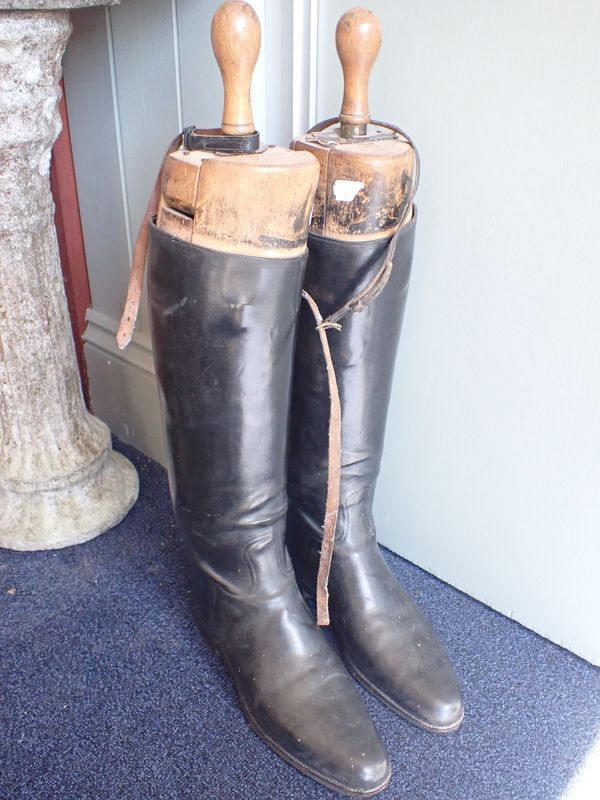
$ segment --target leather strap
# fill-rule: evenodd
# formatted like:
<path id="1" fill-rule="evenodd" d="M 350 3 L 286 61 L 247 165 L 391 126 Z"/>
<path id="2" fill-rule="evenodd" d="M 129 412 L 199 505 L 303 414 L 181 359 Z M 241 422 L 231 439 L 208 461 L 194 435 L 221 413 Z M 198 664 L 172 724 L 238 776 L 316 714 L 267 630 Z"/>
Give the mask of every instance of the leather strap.
<path id="1" fill-rule="evenodd" d="M 377 298 L 381 293 L 385 287 L 391 274 L 393 266 L 393 259 L 397 244 L 399 232 L 404 228 L 400 226 L 390 241 L 384 262 L 378 272 L 365 287 L 339 309 L 327 317 L 321 324 L 324 326 L 331 327 L 349 313 L 353 313 L 362 311 L 368 303 Z M 410 207 L 412 212 L 412 204 Z"/>
<path id="2" fill-rule="evenodd" d="M 388 128 L 404 138 L 415 152 L 415 168 L 405 217 L 401 220 L 397 230 L 390 240 L 383 265 L 367 285 L 339 309 L 323 319 L 313 298 L 304 290 L 303 297 L 308 303 L 316 322 L 316 329 L 319 335 L 327 369 L 330 399 L 328 466 L 327 491 L 322 545 L 319 562 L 316 591 L 317 623 L 322 626 L 330 625 L 328 602 L 328 580 L 331 568 L 339 508 L 342 448 L 341 435 L 341 402 L 332 358 L 326 331 L 330 329 L 341 330 L 340 322 L 347 314 L 360 312 L 381 294 L 389 280 L 393 267 L 393 261 L 399 235 L 406 223 L 412 218 L 414 197 L 418 186 L 420 171 L 420 162 L 418 152 L 412 140 L 400 129 L 395 126 L 377 122 L 372 123 Z M 319 132 L 337 122 L 339 118 L 333 118 L 315 125 L 310 132 Z"/>
<path id="3" fill-rule="evenodd" d="M 126 300 L 123 313 L 117 335 L 117 344 L 120 349 L 125 349 L 131 340 L 137 319 L 144 276 L 149 236 L 149 223 L 157 212 L 160 199 L 163 168 L 167 157 L 182 145 L 182 136 L 180 132 L 171 142 L 162 160 L 160 169 L 157 176 L 150 199 L 140 226 L 134 249 Z"/>
<path id="4" fill-rule="evenodd" d="M 318 332 L 326 364 L 330 398 L 329 435 L 328 444 L 328 474 L 326 504 L 323 528 L 323 537 L 317 577 L 316 597 L 317 613 L 317 625 L 326 626 L 330 624 L 328 601 L 329 603 L 328 582 L 332 559 L 339 507 L 341 480 L 341 403 L 333 361 L 326 332 L 328 328 L 341 329 L 336 323 L 324 321 L 316 303 L 310 294 L 303 289 L 302 296 L 307 302 L 317 324 L 316 328 Z"/>

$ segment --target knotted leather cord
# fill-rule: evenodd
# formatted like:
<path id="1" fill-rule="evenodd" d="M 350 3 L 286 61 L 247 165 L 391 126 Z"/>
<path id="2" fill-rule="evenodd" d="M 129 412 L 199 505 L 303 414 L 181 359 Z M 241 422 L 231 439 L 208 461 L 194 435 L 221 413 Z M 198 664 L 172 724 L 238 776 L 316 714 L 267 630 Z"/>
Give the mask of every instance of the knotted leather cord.
<path id="1" fill-rule="evenodd" d="M 317 622 L 320 626 L 330 625 L 328 583 L 332 560 L 337 524 L 341 486 L 341 461 L 342 453 L 341 430 L 341 403 L 333 361 L 327 335 L 329 329 L 342 330 L 338 321 L 349 313 L 360 312 L 383 291 L 390 277 L 399 234 L 408 213 L 412 211 L 412 203 L 419 183 L 420 165 L 418 152 L 412 140 L 400 129 L 394 126 L 373 121 L 373 125 L 381 125 L 401 135 L 412 148 L 415 154 L 415 169 L 406 214 L 390 241 L 382 267 L 366 286 L 334 313 L 323 319 L 316 303 L 309 293 L 303 290 L 302 294 L 314 316 L 326 365 L 330 398 L 330 411 L 328 429 L 328 470 L 326 504 L 323 528 L 323 538 L 319 562 L 316 590 Z M 163 158 L 145 214 L 141 224 L 135 244 L 125 306 L 117 335 L 117 342 L 120 349 L 124 349 L 130 343 L 138 314 L 145 269 L 149 236 L 149 224 L 158 210 L 164 165 L 168 156 L 182 145 L 184 136 L 181 132 L 171 142 Z M 308 132 L 318 132 L 337 122 L 339 118 L 332 118 L 316 125 Z"/>
<path id="2" fill-rule="evenodd" d="M 406 211 L 389 243 L 383 265 L 365 287 L 336 311 L 323 320 L 315 300 L 305 291 L 301 292 L 314 316 L 326 364 L 330 398 L 330 410 L 328 440 L 328 470 L 326 503 L 322 544 L 320 553 L 316 591 L 317 625 L 324 626 L 330 625 L 328 583 L 333 554 L 340 500 L 342 447 L 341 434 L 341 403 L 333 361 L 327 335 L 327 329 L 341 330 L 340 320 L 348 314 L 362 311 L 367 305 L 381 294 L 389 280 L 393 267 L 393 261 L 400 233 L 404 228 L 404 222 L 412 217 L 412 206 L 420 175 L 420 159 L 416 147 L 408 135 L 395 126 L 373 121 L 372 124 L 388 128 L 404 138 L 415 154 L 415 166 Z M 332 118 L 314 126 L 308 133 L 319 132 L 338 122 L 338 118 Z"/>

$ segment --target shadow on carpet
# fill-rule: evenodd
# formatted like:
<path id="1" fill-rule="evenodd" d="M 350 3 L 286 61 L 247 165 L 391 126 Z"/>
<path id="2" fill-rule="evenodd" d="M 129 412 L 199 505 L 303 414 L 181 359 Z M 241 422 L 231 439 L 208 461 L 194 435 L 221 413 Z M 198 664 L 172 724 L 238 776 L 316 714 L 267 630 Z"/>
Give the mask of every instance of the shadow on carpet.
<path id="1" fill-rule="evenodd" d="M 187 568 L 173 522 L 165 473 L 159 466 L 118 442 L 116 446 L 133 460 L 141 475 L 140 501 L 121 525 L 94 541 L 67 550 L 35 554 L 0 551 L 0 799 L 5 800 L 192 800 L 296 800 L 339 796 L 312 782 L 274 755 L 246 725 L 227 672 L 196 632 L 189 608 Z M 394 773 L 390 787 L 379 797 L 388 800 L 557 800 L 600 733 L 600 670 L 457 591 L 388 551 L 383 552 L 390 565 L 439 630 L 460 676 L 465 695 L 466 719 L 461 731 L 444 737 L 415 729 L 360 689 L 393 760 Z"/>

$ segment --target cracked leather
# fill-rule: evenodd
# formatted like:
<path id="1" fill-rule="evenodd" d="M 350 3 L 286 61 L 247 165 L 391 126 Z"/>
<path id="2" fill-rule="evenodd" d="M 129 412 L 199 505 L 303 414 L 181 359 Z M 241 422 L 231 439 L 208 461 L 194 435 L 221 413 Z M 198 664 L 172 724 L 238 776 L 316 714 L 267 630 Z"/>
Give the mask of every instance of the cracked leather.
<path id="1" fill-rule="evenodd" d="M 342 321 L 342 330 L 328 333 L 342 404 L 342 467 L 340 507 L 329 583 L 331 623 L 345 660 L 354 676 L 369 690 L 411 722 L 432 731 L 446 732 L 459 726 L 464 712 L 459 684 L 444 647 L 428 620 L 394 577 L 377 546 L 372 511 L 373 496 L 380 467 L 393 372 L 410 275 L 416 220 L 416 216 L 399 235 L 391 275 L 383 292 L 360 312 L 349 314 Z M 300 311 L 292 401 L 289 476 L 288 544 L 299 582 L 305 591 L 313 594 L 318 565 L 327 471 L 328 388 L 325 369 L 313 320 L 306 309 Z M 336 311 L 371 280 L 383 264 L 389 240 L 342 242 L 311 234 L 305 288 L 315 299 L 324 317 Z"/>
<path id="2" fill-rule="evenodd" d="M 308 775 L 339 792 L 369 797 L 387 786 L 391 769 L 384 746 L 347 672 L 315 624 L 299 591 L 285 544 L 287 432 L 295 332 L 306 258 L 263 259 L 211 251 L 177 239 L 151 226 L 148 277 L 154 355 L 168 442 L 170 487 L 177 521 L 191 555 L 194 609 L 203 635 L 228 666 L 247 718 L 254 730 L 282 757 Z"/>

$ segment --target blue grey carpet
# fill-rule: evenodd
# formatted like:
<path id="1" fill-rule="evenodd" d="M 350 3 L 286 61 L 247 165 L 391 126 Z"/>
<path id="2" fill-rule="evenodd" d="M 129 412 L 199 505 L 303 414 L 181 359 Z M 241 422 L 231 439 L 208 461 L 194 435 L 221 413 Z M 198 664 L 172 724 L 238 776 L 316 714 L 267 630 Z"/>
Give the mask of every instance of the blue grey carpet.
<path id="1" fill-rule="evenodd" d="M 164 470 L 126 446 L 116 445 L 137 463 L 141 479 L 140 501 L 121 525 L 90 543 L 62 551 L 34 554 L 0 551 L 0 799 L 7 800 L 183 800 L 195 798 L 222 800 L 295 800 L 338 796 L 309 780 L 275 756 L 246 725 L 225 668 L 200 639 L 190 613 L 187 569 L 173 522 Z M 462 680 L 466 703 L 466 720 L 460 732 L 442 737 L 412 727 L 366 693 L 361 691 L 393 758 L 394 776 L 381 800 L 557 800 L 600 731 L 600 671 L 386 551 L 387 561 L 441 632 Z"/>

